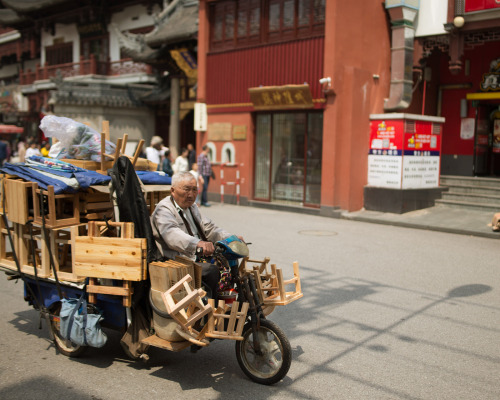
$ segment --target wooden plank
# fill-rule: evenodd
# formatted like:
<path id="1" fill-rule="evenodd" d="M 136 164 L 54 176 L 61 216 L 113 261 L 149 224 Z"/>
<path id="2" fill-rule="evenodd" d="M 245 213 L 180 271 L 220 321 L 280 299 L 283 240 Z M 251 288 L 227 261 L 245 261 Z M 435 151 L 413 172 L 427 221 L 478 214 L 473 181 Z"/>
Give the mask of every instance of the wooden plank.
<path id="1" fill-rule="evenodd" d="M 134 291 L 130 288 L 127 288 L 116 286 L 89 285 L 87 285 L 86 289 L 88 293 L 103 294 L 115 295 L 120 296 L 128 296 Z"/>
<path id="2" fill-rule="evenodd" d="M 6 204 L 8 208 L 7 211 L 7 215 L 10 221 L 17 223 L 24 224 L 28 221 L 29 217 L 28 204 L 28 200 L 31 194 L 32 183 L 20 180 L 8 179 L 4 179 L 5 185 Z"/>
<path id="3" fill-rule="evenodd" d="M 155 335 L 153 335 L 142 340 L 141 343 L 152 346 L 171 351 L 177 352 L 189 347 L 193 344 L 188 341 L 172 342 L 162 339 Z"/>
<path id="4" fill-rule="evenodd" d="M 74 271 L 77 275 L 82 276 L 139 281 L 144 279 L 145 261 L 146 239 L 138 238 L 133 239 L 127 238 L 120 238 L 96 237 L 80 236 L 75 238 Z"/>

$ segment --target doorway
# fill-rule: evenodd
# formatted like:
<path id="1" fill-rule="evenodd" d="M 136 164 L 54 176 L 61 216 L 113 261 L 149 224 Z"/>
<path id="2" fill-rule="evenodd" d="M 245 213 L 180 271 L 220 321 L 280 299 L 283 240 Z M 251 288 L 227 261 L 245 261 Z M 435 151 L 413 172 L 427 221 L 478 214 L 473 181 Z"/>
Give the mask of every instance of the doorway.
<path id="1" fill-rule="evenodd" d="M 475 124 L 474 147 L 474 175 L 479 176 L 485 176 L 500 177 L 500 102 L 472 102 L 475 109 Z"/>
<path id="2" fill-rule="evenodd" d="M 277 112 L 275 113 L 260 113 L 256 115 L 255 181 L 254 198 L 258 200 L 270 201 L 276 203 L 319 207 L 321 196 L 321 174 L 322 154 L 323 112 Z"/>

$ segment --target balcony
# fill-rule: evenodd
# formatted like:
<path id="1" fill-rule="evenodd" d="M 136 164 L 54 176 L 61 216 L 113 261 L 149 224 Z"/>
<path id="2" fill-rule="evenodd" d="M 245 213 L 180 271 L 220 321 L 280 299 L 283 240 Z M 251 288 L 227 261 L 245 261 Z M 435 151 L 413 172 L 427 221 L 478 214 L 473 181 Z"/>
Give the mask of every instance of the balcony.
<path id="1" fill-rule="evenodd" d="M 70 63 L 55 65 L 49 65 L 42 67 L 37 65 L 35 72 L 28 69 L 27 72 L 20 70 L 20 85 L 28 85 L 32 84 L 36 81 L 43 80 L 47 80 L 56 76 L 59 70 L 62 77 L 65 78 L 87 75 L 120 76 L 130 74 L 152 74 L 152 66 L 142 63 L 137 63 L 129 58 L 116 61 L 100 62 L 95 59 L 95 56 L 91 55 L 90 59 L 85 59 L 81 58 L 79 62 L 75 63 Z"/>

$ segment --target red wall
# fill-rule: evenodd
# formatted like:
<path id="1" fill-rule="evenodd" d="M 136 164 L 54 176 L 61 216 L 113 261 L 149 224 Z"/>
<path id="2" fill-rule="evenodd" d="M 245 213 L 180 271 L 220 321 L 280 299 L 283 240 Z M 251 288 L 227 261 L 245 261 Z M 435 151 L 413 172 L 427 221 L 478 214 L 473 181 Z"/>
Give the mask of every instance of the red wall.
<path id="1" fill-rule="evenodd" d="M 464 140 L 460 138 L 460 126 L 461 122 L 460 113 L 460 100 L 465 98 L 468 93 L 479 92 L 482 75 L 490 70 L 490 64 L 492 60 L 499 57 L 500 42 L 491 42 L 470 50 L 465 50 L 463 60 L 469 60 L 470 64 L 470 74 L 466 76 L 464 67 L 457 75 L 453 75 L 449 72 L 448 63 L 448 55 L 442 54 L 439 67 L 440 85 L 463 84 L 472 84 L 471 88 L 467 89 L 450 89 L 442 91 L 442 100 L 441 113 L 446 119 L 443 129 L 443 138 L 442 153 L 446 154 L 469 155 L 473 155 L 473 140 Z M 474 109 L 470 101 L 468 103 L 468 117 L 474 117 Z"/>
<path id="2" fill-rule="evenodd" d="M 206 83 L 206 96 L 207 104 L 229 104 L 250 103 L 248 88 L 263 86 L 276 86 L 288 84 L 303 84 L 307 82 L 310 86 L 313 98 L 322 97 L 319 81 L 322 76 L 324 39 L 321 37 L 291 42 L 258 47 L 221 53 L 209 54 L 207 58 L 207 74 L 209 78 Z"/>

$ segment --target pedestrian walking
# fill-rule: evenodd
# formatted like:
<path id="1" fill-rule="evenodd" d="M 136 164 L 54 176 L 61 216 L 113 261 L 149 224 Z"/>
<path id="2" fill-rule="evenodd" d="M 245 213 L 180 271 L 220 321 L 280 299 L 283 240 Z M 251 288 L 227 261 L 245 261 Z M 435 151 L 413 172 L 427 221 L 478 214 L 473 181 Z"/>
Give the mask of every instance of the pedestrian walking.
<path id="1" fill-rule="evenodd" d="M 207 196 L 208 188 L 210 180 L 213 174 L 211 163 L 208 157 L 209 149 L 208 145 L 204 145 L 201 152 L 198 157 L 198 168 L 204 181 L 203 184 L 203 188 L 201 198 L 201 205 L 208 207 L 211 205 L 208 203 Z"/>

